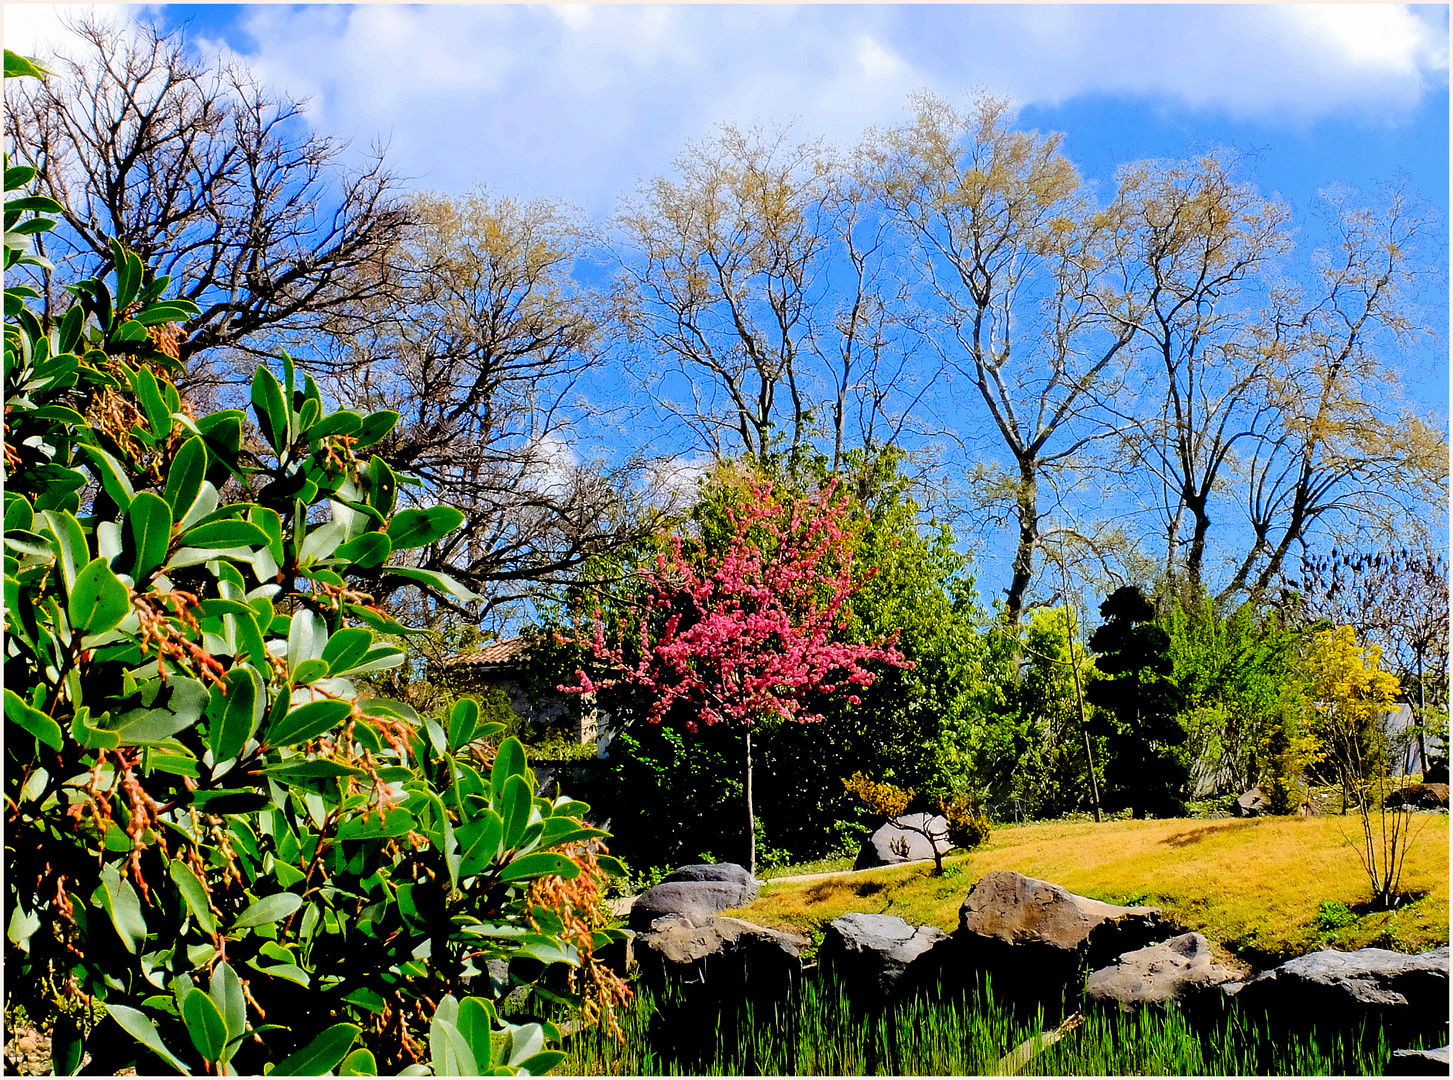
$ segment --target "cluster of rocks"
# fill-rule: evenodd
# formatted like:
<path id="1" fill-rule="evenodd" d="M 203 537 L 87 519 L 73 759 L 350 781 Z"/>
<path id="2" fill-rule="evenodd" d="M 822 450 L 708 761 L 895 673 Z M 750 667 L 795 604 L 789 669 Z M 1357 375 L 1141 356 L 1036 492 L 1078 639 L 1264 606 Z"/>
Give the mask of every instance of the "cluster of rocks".
<path id="1" fill-rule="evenodd" d="M 1011 1007 L 1044 1008 L 1048 1019 L 1091 1001 L 1129 1011 L 1175 1004 L 1190 1017 L 1221 1015 L 1231 1001 L 1285 1030 L 1357 1028 L 1367 1021 L 1381 1025 L 1395 1041 L 1429 1036 L 1448 1026 L 1449 948 L 1411 955 L 1370 948 L 1350 952 L 1316 951 L 1251 977 L 1216 960 L 1210 942 L 1200 933 L 1175 933 L 1154 907 L 1110 905 L 1017 873 L 995 871 L 977 881 L 962 904 L 958 929 L 952 934 L 885 914 L 851 913 L 827 925 L 818 962 L 841 978 L 852 998 L 873 1009 L 921 990 L 962 990 L 988 978 L 997 1000 Z M 808 940 L 719 914 L 756 898 L 758 886 L 741 866 L 686 866 L 636 900 L 630 915 L 635 957 L 643 980 L 659 984 L 671 975 L 687 986 L 778 996 L 802 978 L 801 951 Z M 1401 1054 L 1389 1066 L 1408 1074 L 1447 1059 L 1445 1051 Z"/>
<path id="2" fill-rule="evenodd" d="M 1421 810 L 1447 810 L 1449 791 L 1447 783 L 1424 782 L 1409 785 L 1389 793 L 1384 801 L 1387 809 Z M 1232 806 L 1232 814 L 1236 817 L 1259 817 L 1269 812 L 1262 788 L 1254 787 L 1235 800 Z M 1296 811 L 1302 816 L 1315 816 L 1317 808 L 1309 801 L 1301 804 Z"/>

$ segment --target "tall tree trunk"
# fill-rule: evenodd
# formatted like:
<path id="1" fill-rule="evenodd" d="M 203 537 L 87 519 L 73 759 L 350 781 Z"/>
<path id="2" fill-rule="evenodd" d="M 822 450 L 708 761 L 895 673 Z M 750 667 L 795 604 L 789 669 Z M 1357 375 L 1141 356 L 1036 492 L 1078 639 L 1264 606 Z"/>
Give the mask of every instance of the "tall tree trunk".
<path id="1" fill-rule="evenodd" d="M 1020 480 L 1016 501 L 1016 514 L 1019 525 L 1019 538 L 1013 566 L 1013 576 L 1007 593 L 1006 620 L 1011 628 L 1019 625 L 1033 569 L 1033 556 L 1038 543 L 1037 474 L 1036 463 L 1033 458 L 1027 457 L 1019 460 Z"/>
<path id="2" fill-rule="evenodd" d="M 1193 597 L 1198 605 L 1203 591 L 1203 571 L 1205 548 L 1211 522 L 1206 509 L 1207 498 L 1203 495 L 1196 498 L 1186 498 L 1186 504 L 1193 517 L 1193 532 L 1189 542 L 1186 563 L 1186 593 Z"/>
<path id="3" fill-rule="evenodd" d="M 756 855 L 756 837 L 752 782 L 751 731 L 749 727 L 745 734 L 745 791 L 748 822 L 748 869 L 751 876 L 755 877 Z"/>

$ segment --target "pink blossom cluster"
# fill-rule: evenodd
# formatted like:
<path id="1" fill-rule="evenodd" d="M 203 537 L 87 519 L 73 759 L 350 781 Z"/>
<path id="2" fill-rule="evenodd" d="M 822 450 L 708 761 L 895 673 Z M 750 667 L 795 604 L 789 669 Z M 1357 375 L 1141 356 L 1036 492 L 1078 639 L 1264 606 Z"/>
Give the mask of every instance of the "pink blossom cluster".
<path id="1" fill-rule="evenodd" d="M 912 666 L 896 648 L 896 633 L 871 645 L 832 640 L 848 624 L 847 602 L 862 584 L 853 577 L 853 543 L 847 497 L 833 481 L 815 498 L 777 502 L 770 483 L 754 488 L 751 506 L 727 514 L 733 532 L 725 552 L 692 559 L 677 534 L 646 576 L 648 610 L 665 616 L 664 628 L 654 632 L 651 617 L 640 620 L 638 660 L 628 662 L 623 646 L 608 644 L 599 612 L 586 642 L 596 658 L 615 670 L 614 682 L 630 682 L 655 694 L 648 720 L 658 723 L 678 708 L 689 717 L 686 728 L 731 721 L 746 726 L 769 716 L 806 723 L 822 718 L 803 709 L 803 699 L 809 692 L 842 693 L 855 705 L 860 699 L 854 690 L 872 684 L 875 675 L 864 664 L 875 661 L 902 667 Z M 584 672 L 577 672 L 578 685 L 560 689 L 588 693 L 598 688 Z"/>

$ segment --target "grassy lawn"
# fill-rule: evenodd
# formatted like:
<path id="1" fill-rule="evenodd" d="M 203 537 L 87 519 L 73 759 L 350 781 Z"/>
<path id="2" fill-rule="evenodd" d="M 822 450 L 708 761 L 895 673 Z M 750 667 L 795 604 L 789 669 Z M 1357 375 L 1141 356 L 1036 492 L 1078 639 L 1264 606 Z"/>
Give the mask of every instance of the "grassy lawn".
<path id="1" fill-rule="evenodd" d="M 769 926 L 811 931 L 850 911 L 896 914 L 915 924 L 934 924 L 952 932 L 957 927 L 959 907 L 972 884 L 990 870 L 1013 870 L 1106 902 L 1151 904 L 1184 930 L 1195 930 L 1259 967 L 1319 948 L 1353 949 L 1370 945 L 1414 953 L 1449 942 L 1449 817 L 1442 814 L 1416 814 L 1401 887 L 1416 898 L 1392 913 L 1365 910 L 1372 891 L 1357 854 L 1362 832 L 1357 816 L 1052 823 L 999 827 L 985 848 L 947 858 L 945 877 L 930 877 L 931 863 L 891 868 L 806 882 L 765 883 L 758 900 L 732 914 Z M 1324 900 L 1347 906 L 1357 916 L 1351 925 L 1337 926 L 1319 917 Z"/>

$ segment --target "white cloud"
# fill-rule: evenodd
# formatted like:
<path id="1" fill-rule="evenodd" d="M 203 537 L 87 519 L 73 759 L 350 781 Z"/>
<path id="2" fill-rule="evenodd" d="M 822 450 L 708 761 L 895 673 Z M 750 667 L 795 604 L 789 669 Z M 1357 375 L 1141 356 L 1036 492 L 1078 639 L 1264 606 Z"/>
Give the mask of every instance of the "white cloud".
<path id="1" fill-rule="evenodd" d="M 1171 102 L 1284 127 L 1336 115 L 1361 123 L 1395 119 L 1447 84 L 1447 10 L 1380 5 L 905 5 L 819 6 L 699 5 L 319 5 L 261 5 L 243 11 L 240 22 L 253 39 L 246 58 L 271 79 L 310 99 L 318 127 L 366 147 L 380 137 L 391 141 L 397 168 L 420 185 L 457 192 L 483 182 L 502 194 L 563 196 L 602 214 L 641 177 L 665 171 L 686 138 L 700 138 L 719 123 L 798 120 L 803 135 L 850 141 L 870 125 L 895 122 L 905 115 L 907 94 L 925 87 L 954 97 L 977 85 L 1029 104 L 1057 104 L 1088 93 L 1145 99 L 1151 106 Z M 24 11 L 17 24 L 45 24 L 45 18 Z"/>
<path id="2" fill-rule="evenodd" d="M 58 4 L 30 3 L 5 3 L 3 7 L 3 26 L 4 48 L 39 59 L 65 51 L 73 36 L 66 24 L 87 16 L 117 26 L 126 24 L 137 9 L 127 5 Z"/>

